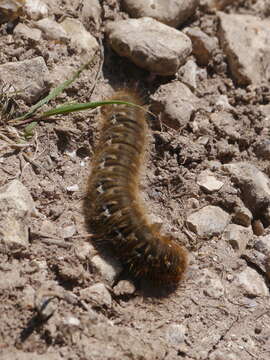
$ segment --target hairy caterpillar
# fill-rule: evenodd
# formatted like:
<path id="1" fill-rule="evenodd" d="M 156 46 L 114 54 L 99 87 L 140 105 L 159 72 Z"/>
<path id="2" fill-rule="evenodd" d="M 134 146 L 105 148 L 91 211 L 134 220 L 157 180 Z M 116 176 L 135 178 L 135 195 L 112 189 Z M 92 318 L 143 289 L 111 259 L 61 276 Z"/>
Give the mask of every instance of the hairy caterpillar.
<path id="1" fill-rule="evenodd" d="M 88 194 L 86 200 L 87 217 L 95 238 L 110 243 L 117 256 L 129 272 L 136 278 L 142 278 L 166 284 L 177 284 L 181 278 L 187 266 L 187 251 L 181 246 L 169 235 L 160 235 L 158 227 L 154 224 L 150 224 L 145 213 L 144 206 L 140 200 L 139 191 L 139 170 L 142 164 L 147 144 L 147 134 L 148 128 L 144 109 L 125 105 L 114 105 L 102 106 L 103 122 L 99 141 L 93 158 L 92 169 L 88 184 Z M 112 98 L 141 105 L 141 99 L 131 91 L 120 91 Z"/>

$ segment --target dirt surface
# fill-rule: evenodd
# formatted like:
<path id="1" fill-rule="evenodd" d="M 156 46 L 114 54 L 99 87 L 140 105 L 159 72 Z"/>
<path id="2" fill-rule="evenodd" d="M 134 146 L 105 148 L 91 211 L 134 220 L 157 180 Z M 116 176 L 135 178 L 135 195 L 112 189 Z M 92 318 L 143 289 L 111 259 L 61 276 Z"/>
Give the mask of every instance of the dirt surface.
<path id="1" fill-rule="evenodd" d="M 152 131 L 150 151 L 142 180 L 142 191 L 148 210 L 157 222 L 162 222 L 164 231 L 171 231 L 190 252 L 190 265 L 185 279 L 173 293 L 164 297 L 161 289 L 154 288 L 154 296 L 145 283 L 137 284 L 133 294 L 132 283 L 119 281 L 120 277 L 108 282 L 96 269 L 92 261 L 96 250 L 86 248 L 91 239 L 84 225 L 83 202 L 95 142 L 98 136 L 98 109 L 40 121 L 27 141 L 30 145 L 23 148 L 8 147 L 1 151 L 0 164 L 0 187 L 15 179 L 20 180 L 30 192 L 37 210 L 37 216 L 29 216 L 29 246 L 21 250 L 10 250 L 0 247 L 0 359 L 142 359 L 265 360 L 270 358 L 270 318 L 269 295 L 248 293 L 236 280 L 238 274 L 250 268 L 269 286 L 266 274 L 253 258 L 237 251 L 222 236 L 200 237 L 186 227 L 186 220 L 191 213 L 208 205 L 218 206 L 233 218 L 235 207 L 240 200 L 240 189 L 221 169 L 222 165 L 239 161 L 252 163 L 270 177 L 269 156 L 259 156 L 260 143 L 269 137 L 269 118 L 266 113 L 270 97 L 269 81 L 259 86 L 239 87 L 233 83 L 223 51 L 219 48 L 208 65 L 203 68 L 195 93 L 200 100 L 207 101 L 209 110 L 196 109 L 186 125 L 176 130 L 158 116 L 148 121 Z M 151 110 L 156 111 L 153 95 L 160 86 L 175 82 L 175 77 L 155 77 L 113 52 L 103 36 L 104 26 L 107 20 L 128 18 L 116 0 L 103 0 L 102 5 L 102 23 L 99 29 L 94 22 L 88 22 L 88 30 L 101 42 L 103 51 L 96 54 L 90 67 L 59 97 L 50 103 L 50 107 L 71 101 L 82 102 L 106 99 L 117 89 L 127 86 L 137 86 Z M 75 70 L 83 63 L 80 55 L 64 42 L 44 39 L 37 42 L 13 35 L 14 24 L 4 22 L 0 27 L 0 64 L 43 56 L 49 71 L 47 92 L 67 78 L 69 68 Z M 217 32 L 217 14 L 202 7 L 197 8 L 196 14 L 183 26 L 198 27 L 212 37 Z M 235 123 L 231 133 L 222 122 L 208 120 L 214 111 L 219 95 L 227 95 Z M 220 190 L 210 193 L 201 188 L 196 180 L 203 170 L 211 170 L 224 184 Z M 55 18 L 69 15 L 82 21 L 79 2 L 55 0 Z M 235 1 L 224 12 L 267 16 L 251 1 Z M 3 120 L 0 132 L 11 138 L 23 137 L 25 124 L 12 127 Z M 252 220 L 259 220 L 263 235 L 269 234 L 269 221 L 258 212 Z M 97 296 L 87 296 L 85 291 L 98 283 L 106 284 L 96 289 Z M 30 106 L 18 98 L 16 111 L 23 113 Z M 246 247 L 251 255 L 257 237 L 253 234 Z M 25 23 L 29 22 L 24 16 L 17 21 Z"/>

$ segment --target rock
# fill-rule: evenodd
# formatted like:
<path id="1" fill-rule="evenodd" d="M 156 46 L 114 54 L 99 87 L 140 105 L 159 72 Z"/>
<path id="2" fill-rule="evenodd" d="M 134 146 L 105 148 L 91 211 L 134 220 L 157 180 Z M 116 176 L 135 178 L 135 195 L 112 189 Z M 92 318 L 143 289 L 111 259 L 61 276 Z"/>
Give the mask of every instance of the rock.
<path id="1" fill-rule="evenodd" d="M 36 213 L 34 202 L 26 187 L 18 180 L 14 180 L 6 186 L 0 189 L 0 244 L 4 245 L 5 247 L 14 249 L 19 248 L 25 248 L 28 246 L 29 236 L 28 226 L 30 217 Z"/>
<path id="2" fill-rule="evenodd" d="M 14 267 L 11 271 L 8 271 L 4 273 L 5 275 L 4 277 L 2 272 L 0 278 L 0 292 L 3 293 L 3 291 L 8 290 L 14 289 L 15 288 L 22 287 L 24 286 L 26 282 L 26 278 L 25 277 L 21 277 L 19 269 Z"/>
<path id="3" fill-rule="evenodd" d="M 79 187 L 78 184 L 72 184 L 74 185 L 67 186 L 66 189 L 68 192 L 75 192 L 79 191 Z"/>
<path id="4" fill-rule="evenodd" d="M 215 105 L 217 110 L 220 111 L 232 110 L 234 108 L 230 105 L 228 97 L 229 96 L 221 94 L 223 95 L 218 95 L 216 101 Z"/>
<path id="5" fill-rule="evenodd" d="M 26 25 L 22 23 L 20 23 L 15 27 L 14 31 L 14 35 L 23 37 L 29 39 L 30 39 L 36 42 L 40 41 L 42 32 L 38 29 L 31 28 Z"/>
<path id="6" fill-rule="evenodd" d="M 122 266 L 121 266 L 120 262 L 113 258 L 108 259 L 108 257 L 106 260 L 98 255 L 96 255 L 91 259 L 91 263 L 96 269 L 103 278 L 110 284 L 112 284 L 115 280 L 122 270 Z"/>
<path id="7" fill-rule="evenodd" d="M 136 289 L 133 283 L 127 280 L 120 280 L 116 286 L 114 286 L 113 290 L 115 295 L 117 296 L 130 295 L 135 294 L 133 293 L 137 290 Z"/>
<path id="8" fill-rule="evenodd" d="M 81 322 L 80 321 L 79 319 L 73 316 L 67 316 L 63 318 L 63 324 L 67 326 L 67 327 L 71 327 L 71 328 L 75 327 L 79 327 Z"/>
<path id="9" fill-rule="evenodd" d="M 81 16 L 83 23 L 88 31 L 89 23 L 92 19 L 93 20 L 98 30 L 99 28 L 101 23 L 101 19 L 102 9 L 99 0 L 83 0 L 82 5 L 81 12 Z"/>
<path id="10" fill-rule="evenodd" d="M 234 79 L 239 85 L 256 84 L 260 84 L 269 78 L 270 74 L 270 54 L 268 41 L 270 36 L 270 20 L 268 19 L 263 20 L 259 18 L 250 15 L 230 14 L 219 12 L 218 15 L 220 22 L 220 28 L 218 34 L 221 45 L 225 54 L 226 54 L 230 70 Z M 247 49 L 251 49 L 253 50 L 247 53 Z"/>
<path id="11" fill-rule="evenodd" d="M 91 286 L 80 291 L 80 295 L 82 299 L 92 303 L 96 306 L 104 306 L 104 305 L 109 308 L 111 307 L 112 303 L 111 295 L 110 294 L 106 287 L 103 283 L 98 283 Z"/>
<path id="12" fill-rule="evenodd" d="M 197 67 L 196 63 L 192 60 L 188 60 L 185 65 L 182 66 L 179 70 L 177 75 L 180 81 L 184 83 L 186 85 L 192 90 L 196 89 L 197 87 Z"/>
<path id="13" fill-rule="evenodd" d="M 269 296 L 269 291 L 262 277 L 254 270 L 248 267 L 247 268 L 236 276 L 236 284 L 240 287 L 241 287 L 245 295 L 250 296 Z"/>
<path id="14" fill-rule="evenodd" d="M 241 355 L 234 352 L 226 350 L 216 350 L 210 354 L 209 359 L 210 360 L 242 360 L 243 358 L 239 356 Z"/>
<path id="15" fill-rule="evenodd" d="M 91 257 L 92 256 L 96 255 L 96 251 L 93 245 L 88 241 L 84 241 L 83 243 L 76 244 L 75 251 L 76 255 L 80 260 L 84 261 Z"/>
<path id="16" fill-rule="evenodd" d="M 133 17 L 137 18 L 146 17 L 150 17 L 155 19 L 167 25 L 174 27 L 178 27 L 185 22 L 190 17 L 194 14 L 199 1 L 197 0 L 178 1 L 158 0 L 147 1 L 143 0 L 123 0 L 122 2 L 124 10 L 129 13 Z"/>
<path id="17" fill-rule="evenodd" d="M 251 214 L 250 210 L 243 205 L 241 206 L 236 206 L 234 209 L 234 214 L 235 212 L 233 219 L 235 223 L 243 226 L 248 227 L 250 226 L 253 219 L 252 212 Z"/>
<path id="18" fill-rule="evenodd" d="M 252 238 L 253 234 L 251 228 L 247 228 L 239 225 L 233 224 L 229 224 L 225 230 L 223 234 L 223 239 L 229 242 L 234 249 L 239 252 L 240 256 L 244 252 L 248 243 Z"/>
<path id="19" fill-rule="evenodd" d="M 270 254 L 270 236 L 269 234 L 264 236 L 259 236 L 257 240 L 254 245 L 254 248 L 259 251 L 265 255 L 269 256 Z"/>
<path id="20" fill-rule="evenodd" d="M 242 199 L 245 204 L 251 211 L 256 217 L 266 215 L 268 209 L 270 205 L 270 185 L 269 180 L 265 174 L 258 169 L 253 165 L 246 162 L 239 162 L 235 163 L 227 164 L 222 166 L 222 169 L 227 172 L 232 176 L 232 180 L 238 185 L 241 190 Z"/>
<path id="21" fill-rule="evenodd" d="M 121 56 L 127 57 L 138 66 L 160 75 L 165 76 L 174 75 L 181 65 L 185 63 L 192 49 L 191 41 L 186 35 L 179 31 L 148 17 L 138 19 L 131 19 L 111 22 L 107 25 L 106 30 L 111 47 Z"/>
<path id="22" fill-rule="evenodd" d="M 209 9 L 213 9 L 220 10 L 224 9 L 226 6 L 231 4 L 236 0 L 200 0 L 200 5 Z"/>
<path id="23" fill-rule="evenodd" d="M 66 43 L 68 42 L 68 36 L 66 32 L 62 26 L 58 23 L 52 19 L 48 18 L 43 18 L 35 23 L 35 26 L 43 32 L 43 36 L 47 39 L 50 40 L 55 40 L 60 41 Z"/>
<path id="24" fill-rule="evenodd" d="M 11 62 L 0 65 L 0 83 L 10 84 L 16 89 L 17 93 L 17 97 L 23 99 L 29 104 L 31 104 L 40 98 L 42 94 L 46 91 L 46 85 L 45 80 L 49 73 L 43 57 L 38 57 L 28 60 L 21 61 L 15 62 Z"/>
<path id="25" fill-rule="evenodd" d="M 204 294 L 212 298 L 217 299 L 223 296 L 224 294 L 224 288 L 222 283 L 220 279 L 217 274 L 207 269 L 204 269 L 200 271 L 200 277 L 199 275 L 198 283 L 199 287 L 203 289 Z"/>
<path id="26" fill-rule="evenodd" d="M 270 160 L 270 141 L 269 139 L 265 139 L 256 143 L 255 148 L 255 152 L 258 158 L 261 158 L 265 160 Z"/>
<path id="27" fill-rule="evenodd" d="M 75 234 L 77 230 L 75 225 L 73 224 L 74 225 L 69 225 L 65 227 L 63 227 L 61 235 L 64 238 L 70 238 Z"/>
<path id="28" fill-rule="evenodd" d="M 197 181 L 197 184 L 205 191 L 209 193 L 212 193 L 221 189 L 221 188 L 224 184 L 224 183 L 216 179 L 216 178 L 211 171 L 205 170 L 199 174 Z"/>
<path id="29" fill-rule="evenodd" d="M 232 140 L 237 140 L 241 137 L 238 131 L 238 126 L 236 121 L 230 113 L 223 111 L 218 111 L 220 112 L 212 113 L 210 116 L 211 121 L 220 134 L 227 137 Z"/>
<path id="30" fill-rule="evenodd" d="M 70 18 L 65 18 L 65 19 L 61 24 L 66 33 L 71 40 L 71 46 L 77 49 L 79 53 L 86 54 L 88 58 L 89 57 L 92 57 L 99 47 L 99 45 L 95 38 L 88 32 L 80 21 L 76 19 Z"/>
<path id="31" fill-rule="evenodd" d="M 25 14 L 32 20 L 38 20 L 42 18 L 44 18 L 48 16 L 48 5 L 40 0 L 27 0 L 25 1 L 24 10 Z"/>
<path id="32" fill-rule="evenodd" d="M 185 339 L 185 334 L 187 331 L 187 329 L 185 325 L 181 324 L 169 324 L 166 330 L 165 336 L 166 342 L 172 345 L 178 346 L 179 344 L 184 343 Z"/>
<path id="33" fill-rule="evenodd" d="M 186 222 L 189 229 L 197 234 L 202 237 L 211 237 L 215 235 L 218 235 L 223 232 L 223 231 L 228 224 L 231 217 L 224 211 L 220 208 L 215 206 L 209 205 L 190 215 L 188 217 Z"/>
<path id="34" fill-rule="evenodd" d="M 160 114 L 161 121 L 169 127 L 177 130 L 185 126 L 190 120 L 191 115 L 196 108 L 199 107 L 199 100 L 190 90 L 187 86 L 177 80 L 176 82 L 166 84 L 159 87 L 155 94 L 151 96 L 151 111 L 156 114 Z"/>
<path id="35" fill-rule="evenodd" d="M 209 63 L 211 59 L 213 51 L 218 47 L 218 42 L 217 38 L 209 36 L 198 28 L 188 28 L 183 32 L 191 39 L 192 43 L 192 52 L 196 59 L 198 64 L 202 66 L 207 66 Z"/>

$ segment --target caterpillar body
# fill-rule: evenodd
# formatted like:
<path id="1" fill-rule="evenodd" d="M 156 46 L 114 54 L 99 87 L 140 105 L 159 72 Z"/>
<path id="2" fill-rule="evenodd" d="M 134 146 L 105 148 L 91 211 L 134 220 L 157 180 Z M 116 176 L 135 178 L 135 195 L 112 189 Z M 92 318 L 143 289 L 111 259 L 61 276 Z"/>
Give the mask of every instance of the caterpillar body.
<path id="1" fill-rule="evenodd" d="M 86 199 L 87 217 L 95 238 L 109 243 L 124 266 L 135 278 L 142 278 L 161 283 L 175 285 L 180 281 L 187 267 L 187 253 L 184 247 L 180 246 L 170 235 L 161 235 L 157 226 L 149 223 L 139 192 L 139 175 L 147 145 L 147 136 L 148 128 L 145 112 L 142 108 L 125 105 L 113 105 L 102 106 L 102 115 L 103 121 L 99 141 L 93 158 L 91 174 L 88 183 L 88 194 Z M 141 99 L 131 91 L 120 91 L 115 94 L 112 100 L 116 99 L 141 105 Z"/>

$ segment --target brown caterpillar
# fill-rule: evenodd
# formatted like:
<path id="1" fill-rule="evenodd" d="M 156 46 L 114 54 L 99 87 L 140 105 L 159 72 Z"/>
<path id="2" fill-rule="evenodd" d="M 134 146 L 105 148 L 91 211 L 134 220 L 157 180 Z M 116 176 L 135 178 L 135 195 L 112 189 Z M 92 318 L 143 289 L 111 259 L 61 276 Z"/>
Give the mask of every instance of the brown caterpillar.
<path id="1" fill-rule="evenodd" d="M 163 236 L 158 231 L 158 227 L 154 224 L 150 224 L 144 210 L 144 206 L 140 200 L 139 191 L 139 170 L 142 164 L 147 144 L 147 134 L 148 128 L 144 109 L 126 105 L 107 105 L 102 107 L 103 124 L 101 131 L 101 136 L 94 155 L 92 172 L 89 179 L 88 188 L 88 195 L 86 199 L 87 216 L 95 238 L 109 243 L 122 263 L 131 274 L 137 278 L 143 278 L 166 284 L 177 284 L 182 277 L 187 267 L 187 251 L 172 239 L 170 235 Z M 131 91 L 120 91 L 112 98 L 141 105 L 141 99 Z"/>

